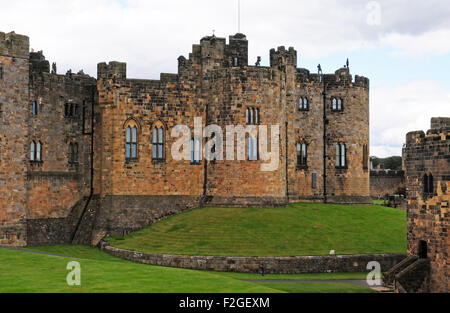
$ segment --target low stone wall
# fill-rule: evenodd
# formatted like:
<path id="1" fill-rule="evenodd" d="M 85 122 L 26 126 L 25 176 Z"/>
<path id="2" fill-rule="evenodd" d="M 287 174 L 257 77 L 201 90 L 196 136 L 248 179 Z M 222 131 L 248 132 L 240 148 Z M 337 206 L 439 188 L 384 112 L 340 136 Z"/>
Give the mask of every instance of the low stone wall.
<path id="1" fill-rule="evenodd" d="M 101 250 L 120 258 L 140 263 L 169 267 L 173 267 L 200 270 L 204 270 L 230 272 L 257 273 L 262 263 L 267 274 L 290 274 L 313 273 L 342 272 L 366 272 L 367 264 L 372 261 L 376 261 L 380 263 L 382 272 L 385 272 L 405 258 L 407 254 L 387 254 L 365 255 L 323 256 L 283 257 L 225 257 L 203 256 L 160 255 L 128 251 L 110 246 L 109 243 L 102 241 L 99 246 Z"/>
<path id="2" fill-rule="evenodd" d="M 387 195 L 393 195 L 397 193 L 401 189 L 405 188 L 405 176 L 403 171 L 396 171 L 380 172 L 372 171 L 370 175 L 370 191 L 371 197 L 376 198 L 383 198 Z"/>

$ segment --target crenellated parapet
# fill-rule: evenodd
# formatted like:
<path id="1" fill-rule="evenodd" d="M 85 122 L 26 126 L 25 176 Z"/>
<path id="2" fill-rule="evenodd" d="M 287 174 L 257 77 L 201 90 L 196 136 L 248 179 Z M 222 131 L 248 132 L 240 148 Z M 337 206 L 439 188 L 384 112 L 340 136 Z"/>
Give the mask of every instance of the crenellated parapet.
<path id="1" fill-rule="evenodd" d="M 105 63 L 105 62 L 97 64 L 97 77 L 99 80 L 102 79 L 114 79 L 112 78 L 124 79 L 126 78 L 127 64 L 122 62 L 112 61 L 113 62 Z"/>
<path id="2" fill-rule="evenodd" d="M 292 66 L 296 68 L 297 66 L 297 52 L 293 47 L 289 47 L 288 51 L 284 46 L 280 46 L 277 50 L 273 49 L 270 50 L 270 66 L 273 68 L 277 68 L 281 69 L 286 66 Z"/>
<path id="3" fill-rule="evenodd" d="M 0 55 L 2 55 L 27 59 L 29 58 L 29 37 L 22 35 L 17 34 L 14 32 L 6 33 L 0 32 Z"/>

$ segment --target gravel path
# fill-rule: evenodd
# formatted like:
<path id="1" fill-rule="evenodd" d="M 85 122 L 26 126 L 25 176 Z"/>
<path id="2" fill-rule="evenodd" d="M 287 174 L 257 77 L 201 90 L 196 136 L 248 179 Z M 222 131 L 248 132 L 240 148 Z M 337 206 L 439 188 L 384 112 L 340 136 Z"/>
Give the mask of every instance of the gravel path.
<path id="1" fill-rule="evenodd" d="M 352 284 L 370 288 L 374 287 L 378 287 L 376 286 L 369 286 L 366 280 L 307 280 L 254 280 L 241 280 L 241 281 L 257 283 L 286 283 L 307 284 Z"/>

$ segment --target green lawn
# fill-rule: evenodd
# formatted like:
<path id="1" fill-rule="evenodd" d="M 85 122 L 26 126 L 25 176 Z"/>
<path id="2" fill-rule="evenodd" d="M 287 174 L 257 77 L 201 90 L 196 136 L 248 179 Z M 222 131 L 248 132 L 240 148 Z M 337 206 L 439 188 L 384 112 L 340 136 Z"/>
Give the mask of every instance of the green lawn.
<path id="1" fill-rule="evenodd" d="M 339 254 L 402 253 L 406 253 L 406 212 L 380 206 L 351 206 L 326 204 L 297 203 L 283 208 L 256 208 L 250 209 L 228 208 L 205 208 L 189 211 L 169 218 L 123 238 L 114 237 L 106 239 L 115 247 L 131 250 L 153 253 L 191 255 L 238 256 L 282 256 L 327 255 L 333 249 Z"/>
<path id="2" fill-rule="evenodd" d="M 97 293 L 112 292 L 131 293 L 245 293 L 324 292 L 341 293 L 352 292 L 357 293 L 372 291 L 369 289 L 349 284 L 304 284 L 256 283 L 244 282 L 237 279 L 256 279 L 258 275 L 208 272 L 151 266 L 134 263 L 116 258 L 102 252 L 95 248 L 80 246 L 57 246 L 53 247 L 40 247 L 31 249 L 58 254 L 63 256 L 52 256 L 20 251 L 0 249 L 0 293 Z M 273 279 L 294 279 L 311 280 L 330 279 L 361 279 L 365 274 L 318 274 L 314 275 L 273 275 Z M 66 283 L 66 276 L 69 272 L 66 267 L 69 261 L 78 261 L 81 265 L 81 287 L 69 287 Z"/>

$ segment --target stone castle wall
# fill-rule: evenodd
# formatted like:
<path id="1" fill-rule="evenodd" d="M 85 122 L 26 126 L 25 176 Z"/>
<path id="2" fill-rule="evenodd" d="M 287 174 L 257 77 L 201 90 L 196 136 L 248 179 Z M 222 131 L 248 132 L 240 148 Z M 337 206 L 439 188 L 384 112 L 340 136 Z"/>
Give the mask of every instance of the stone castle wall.
<path id="1" fill-rule="evenodd" d="M 408 254 L 420 256 L 421 242 L 426 243 L 425 252 L 431 263 L 431 280 L 429 288 L 430 292 L 450 292 L 450 268 L 449 263 L 450 239 L 450 118 L 434 118 L 430 129 L 426 134 L 422 131 L 412 132 L 407 135 L 407 142 L 403 152 L 405 166 L 408 204 Z M 433 175 L 432 190 L 426 188 L 424 179 L 425 175 Z"/>
<path id="2" fill-rule="evenodd" d="M 0 32 L 0 163 L 0 245 L 25 245 L 27 240 L 26 229 L 26 223 L 27 215 L 26 211 L 27 193 L 26 185 L 27 167 L 28 124 L 29 110 L 28 102 L 29 84 L 29 41 L 28 37 L 11 33 L 7 34 Z"/>
<path id="3" fill-rule="evenodd" d="M 383 198 L 387 195 L 394 195 L 398 192 L 405 188 L 405 175 L 403 171 L 398 171 L 380 172 L 372 171 L 370 174 L 370 193 L 372 198 Z"/>
<path id="4" fill-rule="evenodd" d="M 161 74 L 160 80 L 127 79 L 125 62 L 98 63 L 98 78 L 94 79 L 82 73 L 58 75 L 41 52 L 28 54 L 28 46 L 21 50 L 4 40 L 0 42 L 0 48 L 25 56 L 23 67 L 24 80 L 18 96 L 10 95 L 5 101 L 20 96 L 23 109 L 20 125 L 21 164 L 25 171 L 17 177 L 6 177 L 21 183 L 23 192 L 22 204 L 17 205 L 18 216 L 3 219 L 28 221 L 29 243 L 38 243 L 65 241 L 74 230 L 78 216 L 88 209 L 89 198 L 95 197 L 90 219 L 95 237 L 121 234 L 139 229 L 168 215 L 204 205 L 235 206 L 279 206 L 298 199 L 323 200 L 325 181 L 327 186 L 327 197 L 331 202 L 352 203 L 369 203 L 369 183 L 368 158 L 363 156 L 364 146 L 369 146 L 369 80 L 363 77 L 351 77 L 348 67 L 322 77 L 297 67 L 297 51 L 282 47 L 270 51 L 270 67 L 248 66 L 248 42 L 244 34 L 236 34 L 228 39 L 207 36 L 194 46 L 188 58 L 180 57 L 178 74 Z M 202 118 L 202 127 L 214 124 L 225 130 L 228 125 L 246 125 L 247 108 L 259 109 L 261 125 L 270 125 L 279 125 L 280 155 L 278 167 L 273 171 L 261 171 L 262 160 L 220 161 L 175 161 L 170 150 L 177 138 L 171 138 L 173 127 L 182 124 L 194 129 L 195 118 Z M 126 131 L 128 127 L 137 127 L 137 157 L 126 159 Z M 153 128 L 164 130 L 163 159 L 153 159 Z M 338 142 L 346 145 L 347 167 L 338 169 L 335 165 L 336 146 Z M 309 145 L 307 166 L 297 167 L 297 144 L 301 141 Z M 30 162 L 31 141 L 42 142 L 42 161 Z M 69 146 L 78 143 L 78 163 L 69 162 Z M 342 98 L 345 108 L 340 112 L 332 111 L 332 98 Z M 298 110 L 300 97 L 308 97 L 310 107 L 305 111 Z M 46 230 L 65 228 L 66 235 L 46 235 Z M 326 126 L 326 178 L 324 182 L 324 126 Z M 92 181 L 91 176 L 91 143 L 94 151 Z M 37 115 L 31 112 L 33 101 L 38 105 Z M 1 214 L 11 211 L 5 203 Z M 17 83 L 12 77 L 5 80 L 10 84 Z M 78 108 L 68 115 L 72 107 Z M 324 121 L 324 104 L 327 117 Z M 202 139 L 202 148 L 207 143 Z"/>

